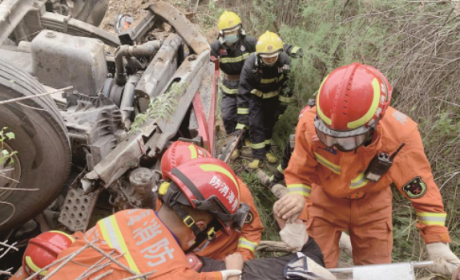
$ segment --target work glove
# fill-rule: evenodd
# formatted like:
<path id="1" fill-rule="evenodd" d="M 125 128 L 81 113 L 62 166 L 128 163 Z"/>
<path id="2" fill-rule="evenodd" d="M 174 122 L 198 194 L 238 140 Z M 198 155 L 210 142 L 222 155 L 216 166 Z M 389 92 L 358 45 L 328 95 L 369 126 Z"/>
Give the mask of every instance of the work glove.
<path id="1" fill-rule="evenodd" d="M 286 53 L 291 57 L 295 59 L 296 58 L 302 58 L 303 56 L 303 49 L 300 47 L 296 46 L 292 46 L 286 49 Z"/>
<path id="2" fill-rule="evenodd" d="M 288 106 L 288 104 L 280 102 L 276 110 L 275 114 L 275 118 L 276 120 L 280 119 L 286 110 Z"/>
<path id="3" fill-rule="evenodd" d="M 223 280 L 227 280 L 228 278 L 233 276 L 237 276 L 241 275 L 242 271 L 241 270 L 231 269 L 229 270 L 224 270 L 220 271 Z"/>
<path id="4" fill-rule="evenodd" d="M 434 265 L 430 267 L 430 270 L 436 273 L 449 276 L 453 274 L 455 270 L 459 267 L 460 263 L 459 259 L 451 250 L 448 244 L 441 242 L 435 242 L 437 243 L 426 244 L 426 248 L 431 261 L 434 261 Z"/>
<path id="5" fill-rule="evenodd" d="M 300 251 L 303 246 L 305 245 L 309 238 L 308 234 L 306 230 L 306 225 L 303 222 L 299 223 L 286 223 L 285 227 L 279 232 L 282 241 L 284 241 L 288 246 L 296 249 L 296 251 Z"/>

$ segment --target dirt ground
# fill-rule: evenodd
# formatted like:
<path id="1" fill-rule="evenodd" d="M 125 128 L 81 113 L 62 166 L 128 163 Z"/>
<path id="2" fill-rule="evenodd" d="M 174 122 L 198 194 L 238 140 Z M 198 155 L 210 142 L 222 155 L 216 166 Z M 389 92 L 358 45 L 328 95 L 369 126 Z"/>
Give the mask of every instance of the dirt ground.
<path id="1" fill-rule="evenodd" d="M 145 13 L 144 9 L 158 0 L 110 0 L 108 10 L 103 20 L 99 26 L 110 33 L 116 34 L 114 28 L 116 16 L 119 14 L 126 14 L 131 16 L 135 19 L 133 25 L 135 25 L 137 21 L 141 20 Z M 196 19 L 200 17 L 200 12 L 206 9 L 206 5 L 201 0 L 195 15 L 192 11 L 194 11 L 196 1 L 188 0 L 181 1 L 176 0 L 162 0 L 173 5 L 187 16 L 193 23 L 197 24 Z M 217 30 L 217 26 L 204 28 L 200 25 L 200 30 L 210 43 L 216 39 Z"/>

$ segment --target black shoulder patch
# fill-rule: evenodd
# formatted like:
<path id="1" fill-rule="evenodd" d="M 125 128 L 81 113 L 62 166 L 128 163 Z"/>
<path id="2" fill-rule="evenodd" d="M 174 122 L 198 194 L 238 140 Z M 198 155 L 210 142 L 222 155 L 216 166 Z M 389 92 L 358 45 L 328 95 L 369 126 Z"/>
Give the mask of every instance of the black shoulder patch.
<path id="1" fill-rule="evenodd" d="M 249 211 L 245 219 L 245 222 L 243 223 L 248 224 L 252 223 L 252 222 L 254 218 L 254 213 L 253 215 L 252 211 Z"/>
<path id="2" fill-rule="evenodd" d="M 427 190 L 427 186 L 426 185 L 421 178 L 422 177 L 415 177 L 405 185 L 401 189 L 406 193 L 409 198 L 413 199 L 420 198 L 424 196 Z"/>

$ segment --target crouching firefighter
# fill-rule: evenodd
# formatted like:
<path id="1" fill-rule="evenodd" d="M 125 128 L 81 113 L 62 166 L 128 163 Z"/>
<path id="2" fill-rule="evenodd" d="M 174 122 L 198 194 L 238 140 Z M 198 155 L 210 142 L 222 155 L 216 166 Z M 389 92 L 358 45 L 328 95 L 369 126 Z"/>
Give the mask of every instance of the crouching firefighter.
<path id="1" fill-rule="evenodd" d="M 240 231 L 233 230 L 231 234 L 225 234 L 221 231 L 217 232 L 215 240 L 210 241 L 206 240 L 201 244 L 197 241 L 189 251 L 193 251 L 196 255 L 219 260 L 223 260 L 229 255 L 233 253 L 240 253 L 244 260 L 254 259 L 255 250 L 261 239 L 264 228 L 261 221 L 251 193 L 245 183 L 237 175 L 236 180 L 238 184 L 240 192 L 241 203 L 248 205 L 250 209 Z M 168 175 L 172 169 L 195 158 L 202 157 L 211 158 L 209 152 L 203 148 L 196 146 L 192 144 L 179 141 L 175 141 L 167 150 L 163 155 L 161 161 L 161 168 L 163 180 L 167 182 L 171 180 Z"/>
<path id="2" fill-rule="evenodd" d="M 211 44 L 211 59 L 219 59 L 219 63 L 220 69 L 223 73 L 223 79 L 220 88 L 222 95 L 221 107 L 222 113 L 222 118 L 227 136 L 233 133 L 237 124 L 237 101 L 236 97 L 238 92 L 240 77 L 241 72 L 246 59 L 248 58 L 250 54 L 256 51 L 256 47 L 257 39 L 246 35 L 242 25 L 241 18 L 235 13 L 228 11 L 224 11 L 220 17 L 218 23 L 219 34 L 217 40 Z M 285 44 L 283 47 L 285 52 L 293 58 L 302 57 L 302 48 Z M 237 151 L 232 158 L 239 156 Z"/>
<path id="3" fill-rule="evenodd" d="M 284 173 L 289 193 L 274 204 L 274 211 L 277 216 L 286 219 L 296 218 L 308 201 L 308 232 L 318 243 L 324 254 L 327 267 L 337 267 L 339 255 L 339 239 L 342 231 L 348 230 L 351 238 L 354 265 L 390 263 L 393 241 L 392 218 L 392 186 L 410 200 L 417 213 L 417 226 L 425 243 L 429 258 L 436 263 L 431 268 L 434 272 L 451 275 L 460 262 L 449 247 L 450 239 L 448 230 L 445 225 L 446 217 L 441 195 L 432 175 L 430 165 L 425 155 L 421 137 L 415 122 L 402 113 L 389 106 L 392 94 L 392 87 L 383 74 L 373 67 L 356 63 L 338 68 L 330 73 L 321 84 L 317 97 L 316 106 L 304 114 L 298 122 L 295 139 L 295 147 L 288 167 Z"/>
<path id="4" fill-rule="evenodd" d="M 172 180 L 163 184 L 159 190 L 163 203 L 158 212 L 148 209 L 134 209 L 121 211 L 98 222 L 96 226 L 86 232 L 83 239 L 77 240 L 70 247 L 59 254 L 58 260 L 79 251 L 72 261 L 62 266 L 58 264 L 51 268 L 48 275 L 53 274 L 50 279 L 75 279 L 83 276 L 82 279 L 94 279 L 104 275 L 104 279 L 121 279 L 133 277 L 152 279 L 223 279 L 240 274 L 242 267 L 233 266 L 234 270 L 225 270 L 213 272 L 198 273 L 191 269 L 184 252 L 188 250 L 199 240 L 212 240 L 220 229 L 228 234 L 244 223 L 248 208 L 240 206 L 240 192 L 235 175 L 229 166 L 219 160 L 210 158 L 197 158 L 172 169 L 167 176 Z M 101 252 L 111 256 L 111 260 L 103 259 Z M 91 269 L 97 264 L 102 265 L 102 269 Z"/>
<path id="5" fill-rule="evenodd" d="M 290 65 L 290 59 L 287 54 L 283 51 L 283 43 L 281 39 L 277 34 L 268 31 L 258 38 L 256 46 L 256 52 L 250 55 L 246 61 L 242 70 L 237 98 L 238 112 L 238 123 L 235 130 L 240 130 L 249 129 L 253 159 L 253 161 L 247 166 L 251 169 L 257 169 L 262 161 L 266 160 L 270 163 L 276 163 L 276 157 L 270 152 L 273 129 L 280 111 L 284 111 L 288 104 L 292 99 L 292 91 L 288 88 Z"/>

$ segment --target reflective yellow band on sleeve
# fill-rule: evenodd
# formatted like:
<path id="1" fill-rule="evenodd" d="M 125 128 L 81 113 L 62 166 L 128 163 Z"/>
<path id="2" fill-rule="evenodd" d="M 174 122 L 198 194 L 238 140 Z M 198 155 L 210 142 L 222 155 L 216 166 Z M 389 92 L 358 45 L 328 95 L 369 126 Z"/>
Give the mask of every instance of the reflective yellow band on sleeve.
<path id="1" fill-rule="evenodd" d="M 246 239 L 241 237 L 240 239 L 239 237 L 238 246 L 240 248 L 244 248 L 252 252 L 255 252 L 255 250 L 258 245 L 258 243 L 252 242 Z"/>
<path id="2" fill-rule="evenodd" d="M 272 140 L 271 139 L 267 139 L 264 141 L 265 145 L 271 145 Z"/>
<path id="3" fill-rule="evenodd" d="M 240 124 L 238 123 L 236 127 L 236 130 L 241 130 L 245 128 L 245 125 L 244 124 Z"/>
<path id="4" fill-rule="evenodd" d="M 311 187 L 307 185 L 299 183 L 297 184 L 289 184 L 287 185 L 288 191 L 291 194 L 301 194 L 306 197 L 310 197 L 311 189 Z"/>
<path id="5" fill-rule="evenodd" d="M 260 142 L 262 143 L 251 143 L 251 148 L 254 149 L 264 149 L 265 147 L 265 142 Z"/>
<path id="6" fill-rule="evenodd" d="M 419 222 L 426 225 L 432 225 L 445 226 L 445 223 L 447 214 L 445 213 L 439 213 L 421 212 L 417 212 L 417 217 Z"/>
<path id="7" fill-rule="evenodd" d="M 284 174 L 285 171 L 284 170 L 282 167 L 281 163 L 279 166 L 278 164 L 277 170 L 282 174 Z"/>
<path id="8" fill-rule="evenodd" d="M 246 53 L 240 56 L 234 57 L 228 57 L 220 58 L 219 62 L 222 63 L 235 63 L 240 62 L 245 60 L 249 57 L 250 53 Z"/>
<path id="9" fill-rule="evenodd" d="M 294 99 L 293 97 L 288 97 L 281 95 L 279 95 L 279 98 L 280 102 L 285 103 L 291 103 L 295 100 Z"/>
<path id="10" fill-rule="evenodd" d="M 323 157 L 315 152 L 315 156 L 318 162 L 324 166 L 329 169 L 333 172 L 337 174 L 340 174 L 341 172 L 341 167 L 335 164 L 334 164 Z"/>
<path id="11" fill-rule="evenodd" d="M 237 110 L 237 114 L 244 115 L 249 114 L 249 109 L 247 108 L 238 108 Z"/>
<path id="12" fill-rule="evenodd" d="M 280 81 L 284 78 L 284 74 L 283 74 L 279 77 L 277 77 L 269 79 L 261 79 L 260 83 L 265 84 L 274 83 Z"/>
<path id="13" fill-rule="evenodd" d="M 279 90 L 268 92 L 265 93 L 255 89 L 251 91 L 251 93 L 263 99 L 267 99 L 275 97 L 279 95 L 280 90 Z"/>
<path id="14" fill-rule="evenodd" d="M 369 182 L 364 176 L 364 172 L 361 172 L 356 178 L 351 181 L 350 188 L 352 189 L 356 189 L 360 188 L 364 186 Z"/>
<path id="15" fill-rule="evenodd" d="M 238 89 L 231 89 L 222 84 L 221 87 L 221 89 L 224 93 L 229 94 L 236 94 L 238 93 Z"/>

